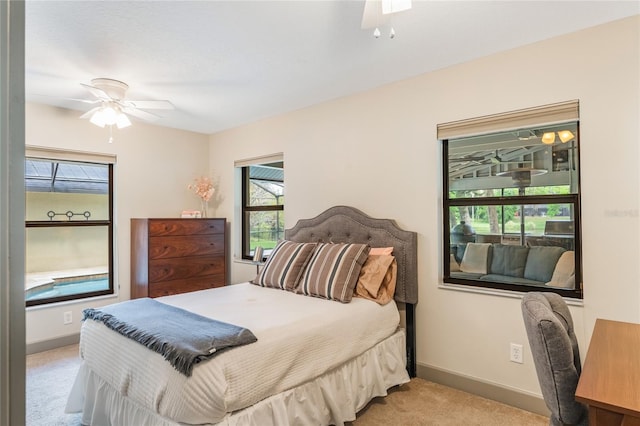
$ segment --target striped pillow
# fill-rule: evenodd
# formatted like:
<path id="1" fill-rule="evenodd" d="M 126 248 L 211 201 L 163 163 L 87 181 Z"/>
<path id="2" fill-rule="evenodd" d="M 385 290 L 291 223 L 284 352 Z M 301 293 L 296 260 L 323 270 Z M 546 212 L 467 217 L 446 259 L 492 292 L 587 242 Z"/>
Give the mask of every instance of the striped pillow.
<path id="1" fill-rule="evenodd" d="M 315 296 L 347 303 L 351 301 L 361 268 L 367 258 L 370 248 L 365 244 L 341 244 L 319 243 L 311 257 L 296 292 L 306 295 Z"/>
<path id="2" fill-rule="evenodd" d="M 317 243 L 297 243 L 285 240 L 281 240 L 272 251 L 261 271 L 251 283 L 264 287 L 278 288 L 291 291 L 295 289 L 301 277 L 307 263 Z"/>

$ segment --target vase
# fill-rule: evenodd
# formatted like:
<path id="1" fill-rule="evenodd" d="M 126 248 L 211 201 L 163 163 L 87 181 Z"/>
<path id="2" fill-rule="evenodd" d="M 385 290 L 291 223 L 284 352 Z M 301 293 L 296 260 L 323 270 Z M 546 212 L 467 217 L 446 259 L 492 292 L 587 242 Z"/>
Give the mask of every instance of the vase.
<path id="1" fill-rule="evenodd" d="M 201 216 L 202 218 L 206 218 L 207 216 L 207 201 L 203 199 L 201 199 Z"/>

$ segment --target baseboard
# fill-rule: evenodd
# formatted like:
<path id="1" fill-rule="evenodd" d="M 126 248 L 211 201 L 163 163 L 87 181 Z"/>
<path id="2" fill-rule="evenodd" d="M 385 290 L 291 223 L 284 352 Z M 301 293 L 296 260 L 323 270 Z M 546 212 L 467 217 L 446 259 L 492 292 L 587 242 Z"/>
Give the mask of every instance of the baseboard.
<path id="1" fill-rule="evenodd" d="M 418 363 L 417 366 L 417 377 L 477 395 L 531 412 L 545 416 L 549 416 L 549 412 L 542 398 L 538 397 L 494 384 L 485 382 L 471 377 L 459 375 L 459 374 Z"/>
<path id="2" fill-rule="evenodd" d="M 79 343 L 80 337 L 80 333 L 71 335 L 65 336 L 49 340 L 31 343 L 26 345 L 26 354 L 28 355 L 58 348 L 70 345 Z"/>

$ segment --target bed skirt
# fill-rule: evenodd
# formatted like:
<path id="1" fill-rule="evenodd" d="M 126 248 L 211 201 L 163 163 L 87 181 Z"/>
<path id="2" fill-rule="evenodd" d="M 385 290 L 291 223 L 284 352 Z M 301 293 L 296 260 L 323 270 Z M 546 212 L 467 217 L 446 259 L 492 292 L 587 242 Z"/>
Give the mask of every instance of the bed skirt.
<path id="1" fill-rule="evenodd" d="M 329 372 L 311 381 L 265 399 L 249 407 L 227 415 L 217 426 L 239 426 L 254 425 L 258 426 L 303 425 L 341 425 L 356 418 L 356 413 L 375 397 L 387 395 L 387 389 L 410 381 L 406 368 L 405 333 L 401 328 L 394 334 L 356 358 Z M 82 411 L 82 424 L 98 426 L 115 425 L 143 425 L 174 426 L 183 424 L 174 422 L 123 396 L 91 370 L 83 362 L 69 397 L 65 411 L 69 413 Z"/>

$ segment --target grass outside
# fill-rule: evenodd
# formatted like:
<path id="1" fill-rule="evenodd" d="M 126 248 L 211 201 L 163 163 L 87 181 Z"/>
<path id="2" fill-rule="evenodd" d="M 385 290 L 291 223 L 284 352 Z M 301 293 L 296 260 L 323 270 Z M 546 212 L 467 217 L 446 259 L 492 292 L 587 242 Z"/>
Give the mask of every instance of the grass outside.
<path id="1" fill-rule="evenodd" d="M 542 235 L 544 232 L 546 222 L 550 220 L 558 221 L 563 220 L 570 220 L 569 216 L 557 216 L 552 218 L 541 216 L 525 216 L 525 232 L 531 235 Z M 478 221 L 471 219 L 470 224 L 475 230 L 476 234 L 490 234 L 490 226 L 488 221 Z M 505 223 L 505 233 L 520 233 L 520 223 L 517 217 Z"/>
<path id="2" fill-rule="evenodd" d="M 251 239 L 250 243 L 250 247 L 254 248 L 255 247 L 259 247 L 259 246 L 266 250 L 270 250 L 274 248 L 277 242 L 273 240 L 253 239 Z"/>

